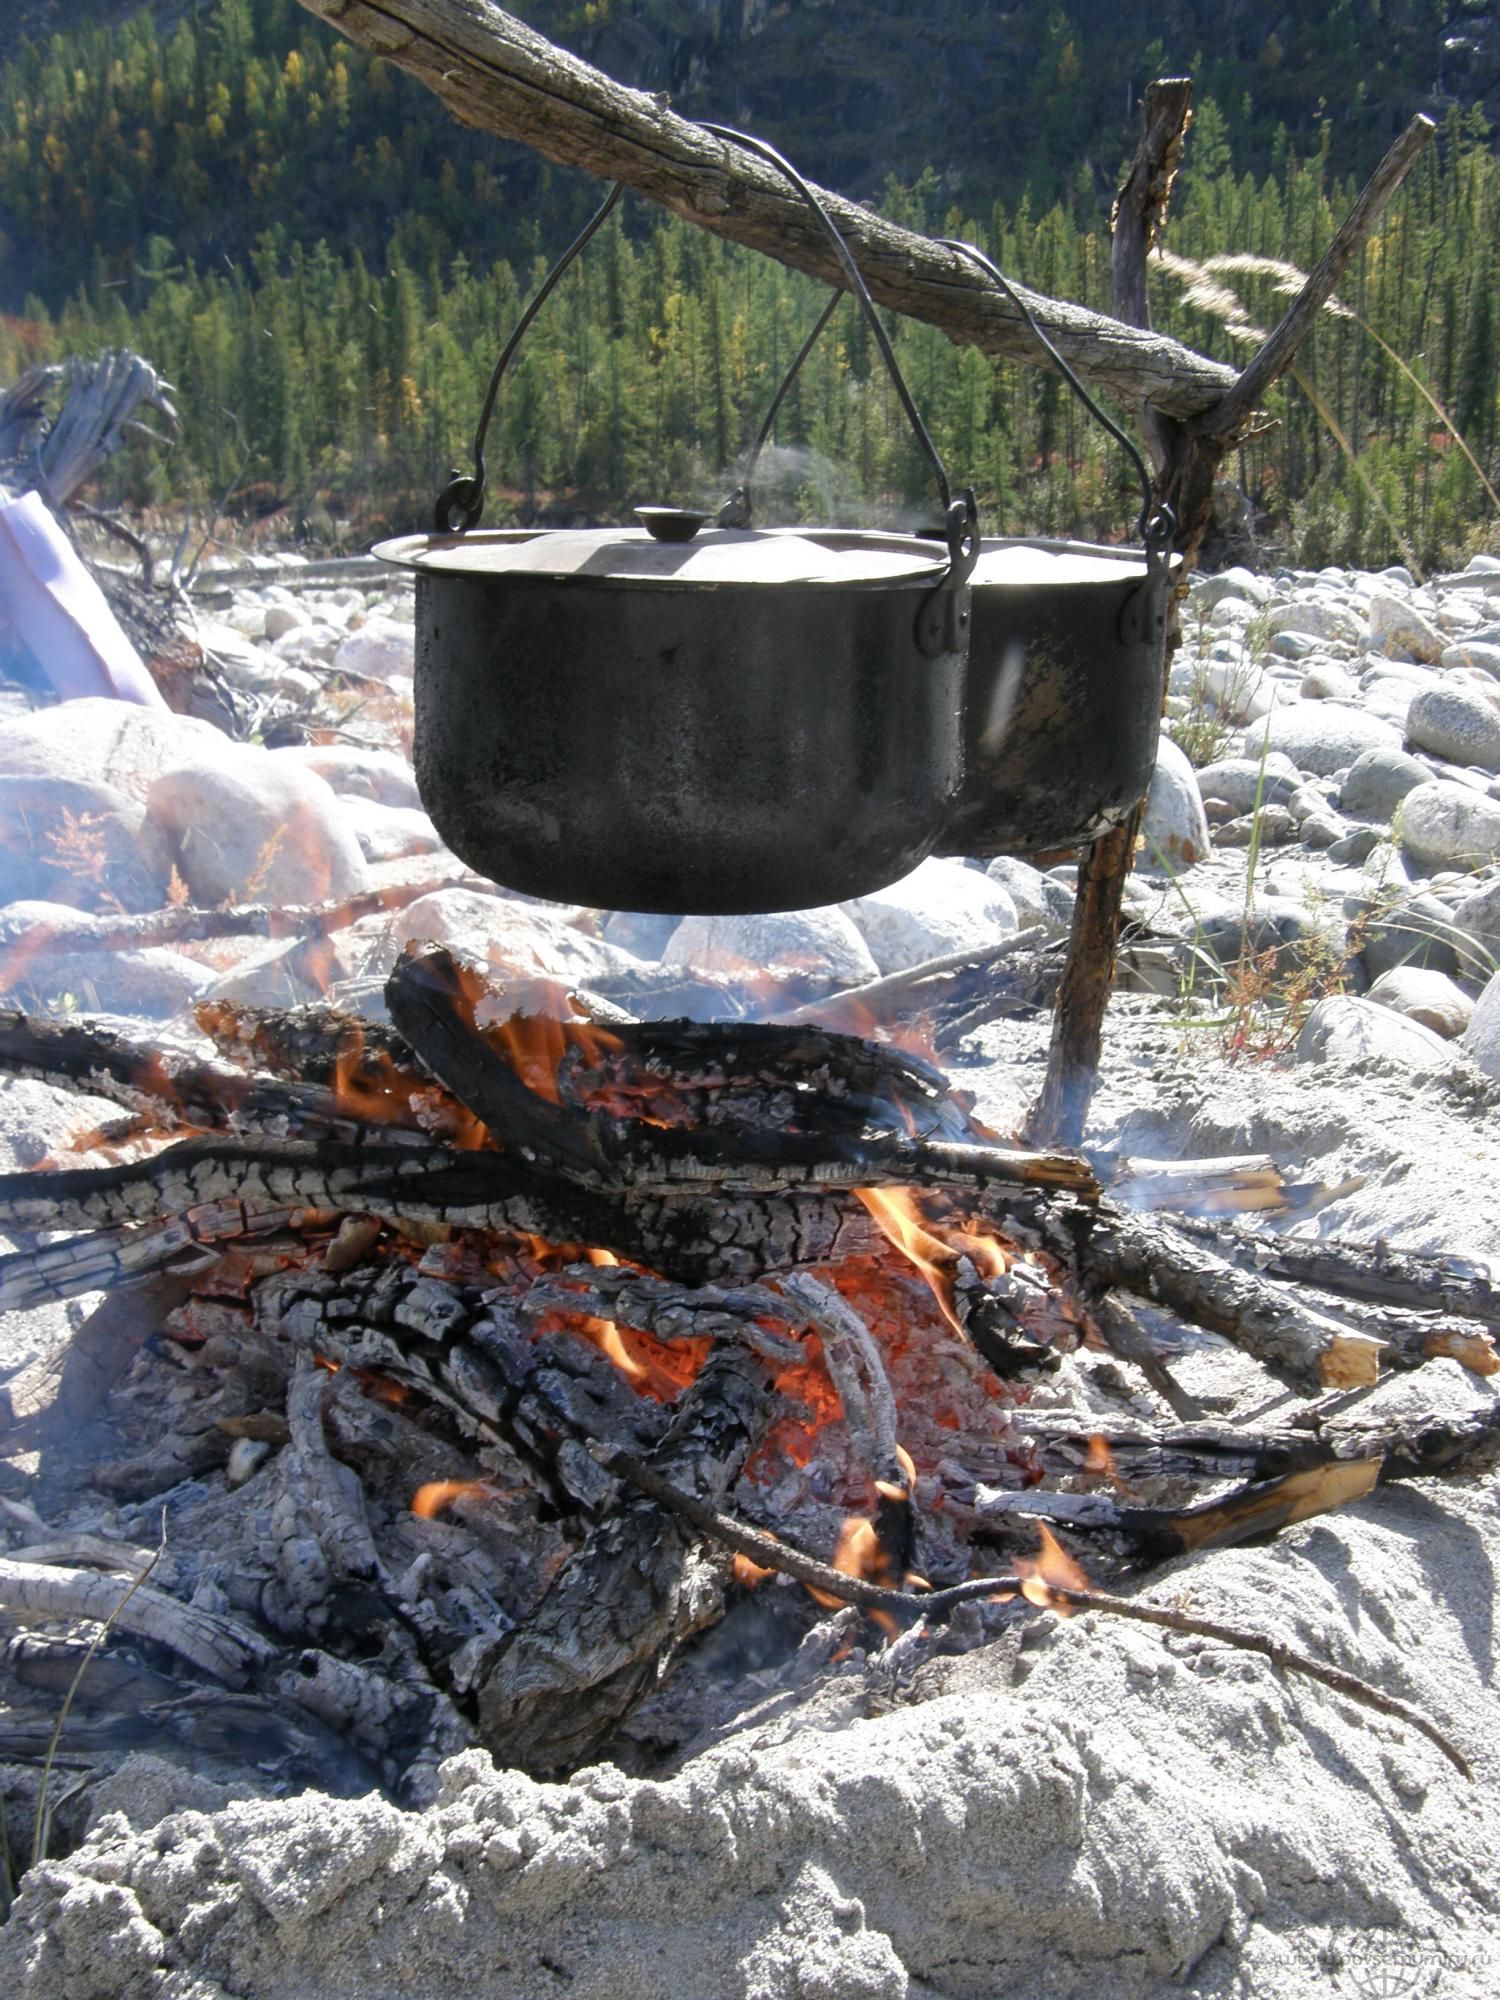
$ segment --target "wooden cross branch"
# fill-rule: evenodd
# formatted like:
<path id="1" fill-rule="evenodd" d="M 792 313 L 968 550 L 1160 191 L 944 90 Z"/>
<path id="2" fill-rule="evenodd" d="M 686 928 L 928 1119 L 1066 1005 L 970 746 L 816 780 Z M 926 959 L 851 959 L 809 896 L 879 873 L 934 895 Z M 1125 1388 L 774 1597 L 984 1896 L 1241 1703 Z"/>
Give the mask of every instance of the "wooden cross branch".
<path id="1" fill-rule="evenodd" d="M 535 148 L 554 162 L 619 181 L 684 219 L 842 289 L 840 270 L 812 214 L 771 167 L 673 113 L 660 98 L 624 87 L 483 0 L 304 0 L 302 4 L 353 41 L 405 69 L 436 94 L 460 122 Z M 834 194 L 818 189 L 878 304 L 938 327 L 956 342 L 1011 359 L 1051 367 L 1016 310 L 963 256 Z M 1234 387 L 1234 372 L 1163 335 L 1031 293 L 1023 296 L 1070 366 L 1133 410 L 1148 404 L 1187 419 L 1213 407 Z"/>

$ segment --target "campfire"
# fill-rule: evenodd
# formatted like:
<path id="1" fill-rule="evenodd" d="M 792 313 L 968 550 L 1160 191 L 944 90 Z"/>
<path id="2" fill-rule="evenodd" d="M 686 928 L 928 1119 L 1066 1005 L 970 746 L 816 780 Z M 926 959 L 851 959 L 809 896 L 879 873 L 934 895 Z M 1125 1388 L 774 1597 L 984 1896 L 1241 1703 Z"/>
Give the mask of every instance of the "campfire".
<path id="1" fill-rule="evenodd" d="M 111 1618 L 109 1644 L 76 1684 L 79 1744 L 151 1740 L 247 1758 L 292 1780 L 425 1801 L 441 1758 L 477 1741 L 503 1762 L 553 1776 L 607 1756 L 646 1772 L 762 1704 L 788 1701 L 851 1649 L 961 1650 L 1070 1601 L 1131 1610 L 1114 1592 L 1160 1557 L 1266 1533 L 1396 1478 L 1462 1464 L 1488 1440 L 1493 1414 L 1392 1424 L 1361 1415 L 1361 1393 L 1380 1373 L 1446 1355 L 1493 1373 L 1500 1297 L 1437 1261 L 1261 1239 L 1235 1221 L 1235 1172 L 1159 1173 L 1006 1145 L 920 1053 L 812 1023 L 643 1021 L 557 986 L 496 991 L 442 948 L 409 948 L 386 989 L 392 1027 L 319 1008 L 277 1014 L 219 1002 L 198 1012 L 213 1058 L 145 1046 L 100 1023 L 4 1016 L 0 1066 L 113 1098 L 124 1115 L 76 1138 L 114 1163 L 0 1176 L 0 1222 L 12 1233 L 72 1230 L 0 1260 L 0 1307 L 106 1294 L 61 1359 L 8 1385 L 17 1436 L 118 1503 L 117 1534 L 33 1545 L 0 1566 L 7 1609 L 62 1623 Z M 1224 1334 L 1314 1401 L 1258 1432 L 1218 1425 L 1168 1372 L 1161 1331 L 1175 1317 Z M 73 1636 L 31 1637 L 8 1660 L 37 1715 L 79 1655 Z M 105 1396 L 135 1447 L 102 1462 L 88 1453 Z M 1232 1212 L 1166 1220 L 1164 1201 Z"/>

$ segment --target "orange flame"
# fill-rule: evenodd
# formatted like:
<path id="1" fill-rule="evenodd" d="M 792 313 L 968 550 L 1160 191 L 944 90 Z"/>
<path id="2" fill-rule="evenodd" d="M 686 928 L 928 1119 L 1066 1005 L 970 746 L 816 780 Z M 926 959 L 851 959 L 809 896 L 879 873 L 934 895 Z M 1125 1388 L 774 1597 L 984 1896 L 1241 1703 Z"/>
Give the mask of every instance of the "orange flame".
<path id="1" fill-rule="evenodd" d="M 1036 1559 L 1018 1558 L 1015 1563 L 1016 1572 L 1022 1579 L 1022 1595 L 1032 1604 L 1053 1610 L 1063 1617 L 1072 1615 L 1071 1607 L 1054 1595 L 1054 1588 L 1086 1591 L 1092 1588 L 1090 1579 L 1079 1563 L 1063 1549 L 1044 1522 L 1038 1521 L 1040 1545 Z"/>
<path id="2" fill-rule="evenodd" d="M 775 1573 L 771 1568 L 760 1565 L 744 1554 L 736 1552 L 732 1561 L 732 1573 L 735 1581 L 745 1588 L 754 1589 Z"/>
<path id="3" fill-rule="evenodd" d="M 927 1279 L 941 1312 L 956 1332 L 964 1332 L 954 1299 L 959 1260 L 966 1257 L 981 1277 L 999 1276 L 1009 1267 L 1006 1250 L 997 1238 L 960 1229 L 948 1229 L 942 1237 L 924 1215 L 912 1190 L 907 1188 L 874 1187 L 853 1190 L 887 1238 Z"/>
<path id="4" fill-rule="evenodd" d="M 410 1504 L 411 1513 L 419 1518 L 432 1519 L 455 1501 L 462 1499 L 479 1499 L 491 1497 L 494 1490 L 483 1482 L 470 1480 L 442 1480 L 425 1483 L 416 1490 Z"/>
<path id="5" fill-rule="evenodd" d="M 438 1086 L 423 1084 L 402 1073 L 386 1049 L 367 1049 L 363 1028 L 355 1027 L 343 1038 L 335 1057 L 331 1093 L 340 1111 L 367 1123 L 415 1126 L 418 1105 L 425 1103 L 438 1111 L 434 1121 L 444 1138 L 460 1150 L 479 1150 L 488 1143 L 487 1128 L 458 1100 Z"/>

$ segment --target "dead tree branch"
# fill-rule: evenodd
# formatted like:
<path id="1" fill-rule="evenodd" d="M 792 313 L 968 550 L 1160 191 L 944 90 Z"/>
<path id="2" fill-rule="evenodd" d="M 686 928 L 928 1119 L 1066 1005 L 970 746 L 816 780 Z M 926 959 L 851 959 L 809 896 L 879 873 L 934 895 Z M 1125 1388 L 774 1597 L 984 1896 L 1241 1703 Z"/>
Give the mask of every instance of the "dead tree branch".
<path id="1" fill-rule="evenodd" d="M 484 0 L 302 0 L 302 4 L 356 42 L 406 70 L 435 93 L 460 122 L 533 147 L 557 163 L 622 182 L 683 218 L 841 289 L 842 275 L 814 219 L 773 169 L 674 114 L 654 96 L 624 88 Z M 819 191 L 878 304 L 941 328 L 954 342 L 1032 364 L 1049 365 L 1017 311 L 962 256 L 834 195 Z M 1050 338 L 1077 372 L 1133 409 L 1148 403 L 1186 419 L 1219 403 L 1233 385 L 1233 372 L 1167 338 L 1037 294 L 1026 300 Z"/>

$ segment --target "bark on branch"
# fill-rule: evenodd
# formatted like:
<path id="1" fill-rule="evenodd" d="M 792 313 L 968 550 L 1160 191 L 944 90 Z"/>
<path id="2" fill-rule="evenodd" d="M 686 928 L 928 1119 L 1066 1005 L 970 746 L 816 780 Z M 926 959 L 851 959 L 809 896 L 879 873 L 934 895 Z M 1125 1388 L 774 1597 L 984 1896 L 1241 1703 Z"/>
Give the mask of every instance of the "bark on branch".
<path id="1" fill-rule="evenodd" d="M 843 289 L 836 261 L 810 212 L 772 168 L 672 113 L 658 98 L 625 88 L 484 0 L 300 0 L 348 38 L 403 68 L 432 90 L 462 123 L 531 146 L 555 162 L 623 182 L 676 215 Z M 1015 360 L 1050 367 L 1016 310 L 961 256 L 864 208 L 819 190 L 878 304 L 941 328 L 954 342 Z M 1186 419 L 1218 405 L 1234 385 L 1234 372 L 1151 330 L 1131 327 L 1071 304 L 1025 294 L 1040 324 L 1077 372 L 1133 409 L 1146 404 Z"/>

